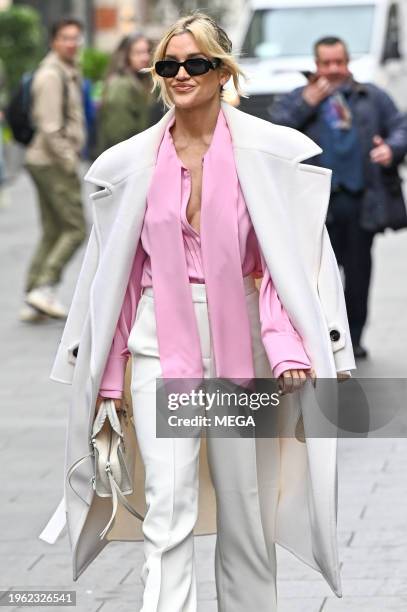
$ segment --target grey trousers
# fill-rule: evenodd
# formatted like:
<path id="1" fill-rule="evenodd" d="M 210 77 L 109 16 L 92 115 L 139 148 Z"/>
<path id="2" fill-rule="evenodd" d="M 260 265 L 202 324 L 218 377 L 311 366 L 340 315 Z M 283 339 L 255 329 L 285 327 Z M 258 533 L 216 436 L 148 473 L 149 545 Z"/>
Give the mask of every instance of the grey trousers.
<path id="1" fill-rule="evenodd" d="M 143 525 L 145 559 L 141 574 L 144 590 L 141 612 L 197 612 L 197 593 L 193 530 L 198 514 L 198 466 L 200 438 L 156 438 L 156 379 L 162 376 L 160 365 L 155 321 L 153 288 L 144 289 L 139 302 L 134 324 L 127 344 L 132 355 L 132 375 L 131 388 L 134 417 L 139 446 L 145 469 L 145 490 L 147 509 Z M 259 612 L 275 612 L 277 608 L 276 577 L 276 556 L 274 540 L 274 516 L 277 503 L 279 468 L 279 439 L 229 438 L 208 437 L 208 460 L 217 500 L 217 536 L 215 556 L 215 574 L 219 612 L 246 612 L 255 608 Z M 246 298 L 251 327 L 253 352 L 256 377 L 271 377 L 271 372 L 261 339 L 258 299 L 258 292 L 251 277 L 245 277 Z M 205 290 L 205 284 L 190 284 L 200 337 L 205 377 L 213 376 L 213 356 Z M 257 471 L 258 444 L 267 444 L 270 467 L 266 482 L 259 482 Z M 267 501 L 267 510 L 263 508 L 259 493 L 260 486 L 263 491 L 262 499 Z"/>
<path id="2" fill-rule="evenodd" d="M 57 165 L 37 166 L 30 164 L 26 164 L 26 168 L 30 174 L 37 189 L 39 213 L 41 225 L 41 236 L 30 263 L 25 284 L 25 291 L 27 292 L 36 287 L 48 284 L 52 285 L 60 283 L 64 269 L 86 237 L 87 229 L 81 197 L 81 186 L 79 178 L 76 173 L 70 175 Z"/>

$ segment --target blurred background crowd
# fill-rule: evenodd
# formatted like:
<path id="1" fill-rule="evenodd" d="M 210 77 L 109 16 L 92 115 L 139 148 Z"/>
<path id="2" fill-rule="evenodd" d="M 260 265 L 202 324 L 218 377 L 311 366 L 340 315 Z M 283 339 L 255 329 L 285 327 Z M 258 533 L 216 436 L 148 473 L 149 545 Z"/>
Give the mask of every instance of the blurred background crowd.
<path id="1" fill-rule="evenodd" d="M 139 71 L 151 65 L 153 50 L 164 29 L 181 15 L 199 9 L 216 18 L 231 36 L 235 53 L 249 79 L 242 84 L 246 95 L 239 98 L 229 82 L 226 89 L 229 102 L 250 114 L 303 131 L 319 144 L 324 151 L 309 162 L 333 169 L 331 197 L 326 222 L 335 253 L 341 267 L 355 355 L 361 360 L 369 355 L 361 340 L 367 319 L 374 235 L 407 227 L 407 217 L 402 188 L 402 166 L 407 150 L 407 63 L 406 59 L 407 11 L 404 0 L 228 0 L 148 0 L 83 0 L 21 1 L 0 0 L 0 196 L 5 207 L 3 186 L 18 178 L 22 169 L 29 174 L 36 192 L 41 235 L 27 268 L 18 318 L 27 323 L 67 317 L 67 308 L 56 295 L 66 265 L 84 242 L 88 232 L 81 191 L 83 168 L 109 147 L 149 127 L 160 119 L 166 110 L 153 89 L 150 73 Z"/>

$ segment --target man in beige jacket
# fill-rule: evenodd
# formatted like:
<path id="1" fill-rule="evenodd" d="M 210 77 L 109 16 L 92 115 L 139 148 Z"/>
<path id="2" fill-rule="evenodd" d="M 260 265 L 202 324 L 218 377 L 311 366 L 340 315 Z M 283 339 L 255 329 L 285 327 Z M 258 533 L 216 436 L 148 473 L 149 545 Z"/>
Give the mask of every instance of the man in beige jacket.
<path id="1" fill-rule="evenodd" d="M 67 310 L 56 298 L 56 286 L 60 282 L 63 269 L 86 237 L 87 232 L 81 197 L 81 186 L 77 171 L 80 153 L 85 143 L 85 124 L 82 97 L 81 77 L 76 64 L 76 58 L 82 37 L 82 24 L 74 18 L 62 18 L 51 28 L 51 49 L 39 66 L 35 73 L 32 85 L 32 102 L 31 111 L 35 134 L 26 151 L 26 167 L 36 185 L 42 229 L 42 235 L 31 262 L 25 284 L 25 305 L 19 314 L 22 320 L 33 320 L 46 316 L 57 318 L 66 318 Z"/>

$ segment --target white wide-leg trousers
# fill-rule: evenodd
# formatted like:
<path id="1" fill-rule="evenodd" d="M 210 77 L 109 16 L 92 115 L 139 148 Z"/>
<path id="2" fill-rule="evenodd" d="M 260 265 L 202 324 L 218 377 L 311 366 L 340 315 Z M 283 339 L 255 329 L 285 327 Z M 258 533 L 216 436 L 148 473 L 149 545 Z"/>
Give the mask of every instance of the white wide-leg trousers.
<path id="1" fill-rule="evenodd" d="M 156 379 L 162 376 L 159 357 L 155 318 L 153 288 L 143 290 L 138 306 L 135 321 L 128 340 L 128 347 L 132 354 L 132 374 L 131 389 L 134 417 L 139 446 L 145 469 L 145 490 L 147 509 L 143 525 L 145 561 L 142 570 L 141 577 L 144 587 L 143 604 L 140 612 L 197 612 L 197 598 L 193 529 L 197 519 L 198 507 L 198 466 L 200 438 L 156 438 Z M 246 438 L 217 438 L 208 436 L 208 461 L 217 499 L 217 537 L 215 559 L 215 573 L 219 612 L 247 612 L 255 608 L 259 612 L 275 612 L 277 608 L 276 579 L 276 560 L 274 540 L 274 520 L 277 501 L 279 466 L 279 438 L 262 439 Z M 270 366 L 261 340 L 258 293 L 252 277 L 245 277 L 244 282 L 251 328 L 253 352 L 256 377 L 271 377 Z M 205 377 L 213 376 L 214 365 L 205 289 L 205 284 L 190 283 L 201 344 Z M 258 475 L 257 464 L 260 445 L 263 459 L 265 451 L 270 471 L 260 479 Z"/>

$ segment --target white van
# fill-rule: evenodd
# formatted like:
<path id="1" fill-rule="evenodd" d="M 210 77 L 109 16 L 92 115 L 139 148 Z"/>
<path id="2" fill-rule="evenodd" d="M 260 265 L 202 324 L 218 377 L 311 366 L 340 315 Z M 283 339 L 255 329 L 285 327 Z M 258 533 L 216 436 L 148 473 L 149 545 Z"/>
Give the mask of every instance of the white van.
<path id="1" fill-rule="evenodd" d="M 400 109 L 407 110 L 407 64 L 406 60 L 407 14 L 407 0 L 253 0 L 244 3 L 245 11 L 233 38 L 234 48 L 238 50 L 240 64 L 250 80 L 242 85 L 249 98 L 241 98 L 239 108 L 265 119 L 270 119 L 269 112 L 275 95 L 282 94 L 307 83 L 304 73 L 315 70 L 313 55 L 313 43 L 322 36 L 338 36 L 347 43 L 352 58 L 350 68 L 356 80 L 363 82 L 372 82 L 386 89 L 394 98 Z"/>

